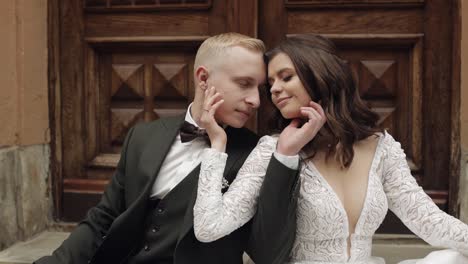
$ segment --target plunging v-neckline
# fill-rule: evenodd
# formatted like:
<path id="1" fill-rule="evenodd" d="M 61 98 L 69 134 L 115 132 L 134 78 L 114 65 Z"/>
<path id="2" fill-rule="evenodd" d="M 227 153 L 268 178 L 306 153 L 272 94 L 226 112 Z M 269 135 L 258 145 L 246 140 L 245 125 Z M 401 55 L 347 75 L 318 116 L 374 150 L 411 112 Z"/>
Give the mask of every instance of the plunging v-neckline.
<path id="1" fill-rule="evenodd" d="M 369 169 L 367 176 L 367 183 L 364 200 L 362 206 L 358 219 L 355 225 L 353 234 L 350 234 L 349 219 L 348 214 L 345 208 L 343 203 L 326 179 L 320 172 L 313 162 L 310 160 L 306 162 L 306 166 L 310 165 L 309 167 L 313 170 L 325 187 L 333 196 L 338 203 L 339 208 L 342 212 L 344 214 L 346 226 L 346 232 L 350 238 L 356 232 L 360 225 L 366 206 L 369 194 L 369 189 L 371 178 L 371 174 L 374 169 L 377 157 L 379 152 L 382 139 L 385 135 L 379 134 L 379 138 L 377 144 Z"/>

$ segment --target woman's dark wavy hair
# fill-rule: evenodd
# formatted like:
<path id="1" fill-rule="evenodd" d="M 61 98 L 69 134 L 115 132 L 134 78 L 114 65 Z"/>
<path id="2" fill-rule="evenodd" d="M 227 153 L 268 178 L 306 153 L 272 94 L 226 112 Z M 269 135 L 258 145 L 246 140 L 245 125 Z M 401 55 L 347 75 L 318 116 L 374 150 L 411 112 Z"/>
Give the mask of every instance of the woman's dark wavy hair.
<path id="1" fill-rule="evenodd" d="M 293 36 L 284 40 L 275 48 L 264 54 L 267 63 L 280 53 L 284 53 L 290 58 L 303 85 L 314 102 L 320 102 L 325 112 L 327 119 L 326 123 L 312 141 L 304 147 L 304 151 L 312 157 L 319 151 L 325 151 L 327 159 L 334 155 L 343 168 L 348 168 L 353 160 L 354 156 L 353 143 L 383 131 L 376 126 L 379 116 L 368 108 L 361 99 L 349 65 L 337 55 L 335 44 L 326 38 L 318 35 L 307 34 Z M 269 125 L 278 132 L 283 130 L 289 123 L 281 114 L 277 108 Z M 270 86 L 267 91 L 271 101 Z"/>

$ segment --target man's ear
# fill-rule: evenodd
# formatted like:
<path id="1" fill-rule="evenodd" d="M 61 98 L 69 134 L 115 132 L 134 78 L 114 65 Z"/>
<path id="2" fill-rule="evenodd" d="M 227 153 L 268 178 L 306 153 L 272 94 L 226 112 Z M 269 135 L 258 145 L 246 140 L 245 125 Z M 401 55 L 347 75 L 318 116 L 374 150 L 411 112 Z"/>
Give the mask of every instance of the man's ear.
<path id="1" fill-rule="evenodd" d="M 206 82 L 209 76 L 209 73 L 206 67 L 204 66 L 199 66 L 196 70 L 195 72 L 195 76 L 198 82 Z"/>

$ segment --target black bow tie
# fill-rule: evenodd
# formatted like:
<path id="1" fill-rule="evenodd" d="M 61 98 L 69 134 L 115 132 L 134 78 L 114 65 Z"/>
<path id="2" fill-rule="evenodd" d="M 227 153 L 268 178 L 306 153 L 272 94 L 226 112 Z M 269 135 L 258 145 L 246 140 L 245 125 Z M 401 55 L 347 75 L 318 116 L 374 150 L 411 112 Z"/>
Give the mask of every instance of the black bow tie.
<path id="1" fill-rule="evenodd" d="M 209 144 L 209 138 L 207 132 L 203 129 L 201 129 L 190 123 L 186 121 L 185 120 L 182 126 L 181 125 L 180 132 L 181 142 L 183 143 L 191 141 L 198 137 L 202 138 L 208 142 Z"/>

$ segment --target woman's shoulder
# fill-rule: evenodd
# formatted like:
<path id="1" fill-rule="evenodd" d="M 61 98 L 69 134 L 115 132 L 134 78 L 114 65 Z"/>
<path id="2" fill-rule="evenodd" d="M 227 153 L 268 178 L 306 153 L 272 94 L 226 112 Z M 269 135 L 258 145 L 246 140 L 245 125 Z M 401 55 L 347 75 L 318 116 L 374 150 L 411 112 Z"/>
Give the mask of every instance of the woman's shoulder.
<path id="1" fill-rule="evenodd" d="M 383 158 L 390 158 L 391 160 L 404 158 L 406 156 L 402 147 L 401 143 L 394 138 L 389 132 L 385 130 L 384 132 L 380 133 L 379 138 L 379 143 L 378 148 L 381 153 Z"/>
<path id="2" fill-rule="evenodd" d="M 383 132 L 378 132 L 374 134 L 355 143 L 354 148 L 362 150 L 369 152 L 373 151 L 377 159 L 385 157 L 387 153 L 391 152 L 395 149 L 399 149 L 401 147 L 399 142 L 395 140 L 391 134 L 386 130 L 381 131 Z"/>
<path id="3" fill-rule="evenodd" d="M 382 146 L 388 145 L 392 145 L 399 144 L 399 142 L 395 140 L 393 136 L 386 130 L 381 131 L 383 132 L 377 132 L 374 134 L 366 138 L 359 141 L 359 143 L 363 144 L 374 145 L 379 145 L 377 146 L 384 145 Z"/>
<path id="4" fill-rule="evenodd" d="M 398 142 L 386 129 L 384 132 L 380 133 L 379 137 L 380 137 L 381 144 L 387 147 L 393 148 L 394 147 L 400 148 L 401 146 L 400 142 Z"/>

